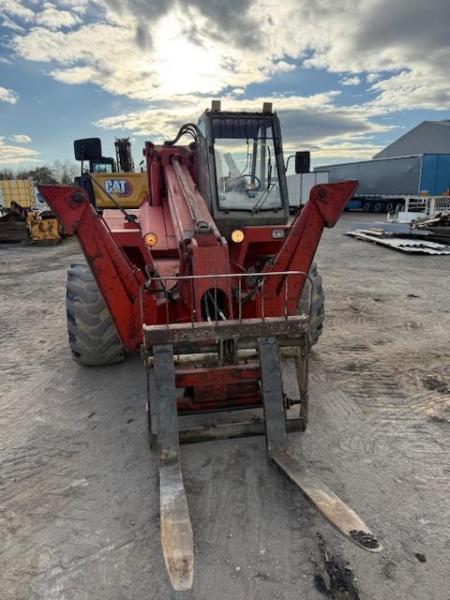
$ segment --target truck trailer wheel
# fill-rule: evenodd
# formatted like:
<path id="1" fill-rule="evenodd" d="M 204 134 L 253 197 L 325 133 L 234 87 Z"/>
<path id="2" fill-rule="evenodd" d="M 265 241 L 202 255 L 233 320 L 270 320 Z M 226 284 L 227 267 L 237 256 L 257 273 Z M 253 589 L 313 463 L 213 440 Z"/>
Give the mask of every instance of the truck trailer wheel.
<path id="1" fill-rule="evenodd" d="M 91 270 L 87 265 L 79 264 L 72 264 L 68 271 L 66 287 L 66 303 L 69 343 L 74 360 L 83 365 L 94 366 L 112 365 L 120 362 L 126 357 L 114 324 Z"/>
<path id="2" fill-rule="evenodd" d="M 318 271 L 317 264 L 313 262 L 309 273 L 311 280 L 306 280 L 305 284 L 298 307 L 298 313 L 304 313 L 308 314 L 310 309 L 309 307 L 311 294 L 310 291 L 312 282 L 311 316 L 310 329 L 311 341 L 312 345 L 316 343 L 322 333 L 325 314 L 324 311 L 325 298 L 322 283 L 322 278 Z"/>

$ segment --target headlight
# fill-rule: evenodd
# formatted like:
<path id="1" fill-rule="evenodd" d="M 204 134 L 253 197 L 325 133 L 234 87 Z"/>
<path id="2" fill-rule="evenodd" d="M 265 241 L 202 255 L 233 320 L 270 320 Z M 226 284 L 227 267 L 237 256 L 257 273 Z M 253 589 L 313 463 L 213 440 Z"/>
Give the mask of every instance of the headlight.
<path id="1" fill-rule="evenodd" d="M 231 238 L 233 242 L 237 243 L 241 243 L 244 239 L 244 233 L 242 230 L 236 229 L 231 234 Z"/>
<path id="2" fill-rule="evenodd" d="M 152 232 L 148 232 L 144 237 L 144 242 L 148 247 L 152 247 L 156 245 L 158 241 L 158 238 L 156 234 Z"/>
<path id="3" fill-rule="evenodd" d="M 284 239 L 286 231 L 283 229 L 273 229 L 272 232 L 272 238 L 275 239 Z"/>

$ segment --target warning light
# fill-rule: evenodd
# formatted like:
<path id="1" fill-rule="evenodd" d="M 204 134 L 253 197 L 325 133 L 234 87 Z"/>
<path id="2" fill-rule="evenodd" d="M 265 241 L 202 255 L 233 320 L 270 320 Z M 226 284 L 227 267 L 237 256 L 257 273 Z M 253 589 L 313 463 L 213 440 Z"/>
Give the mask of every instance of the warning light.
<path id="1" fill-rule="evenodd" d="M 148 233 L 144 236 L 144 242 L 148 247 L 152 247 L 156 245 L 158 241 L 158 238 L 156 234 L 152 232 Z"/>
<path id="2" fill-rule="evenodd" d="M 241 243 L 244 239 L 244 233 L 242 230 L 236 229 L 231 234 L 231 238 L 233 242 L 237 243 Z"/>

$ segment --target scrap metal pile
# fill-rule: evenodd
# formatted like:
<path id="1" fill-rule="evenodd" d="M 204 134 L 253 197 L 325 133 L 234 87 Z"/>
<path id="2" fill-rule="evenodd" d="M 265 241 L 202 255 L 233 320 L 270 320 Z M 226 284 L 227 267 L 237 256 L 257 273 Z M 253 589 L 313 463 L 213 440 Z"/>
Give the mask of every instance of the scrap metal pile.
<path id="1" fill-rule="evenodd" d="M 433 217 L 419 220 L 412 223 L 410 228 L 420 231 L 425 231 L 429 233 L 433 241 L 438 241 L 444 244 L 450 245 L 450 214 L 439 214 Z"/>
<path id="2" fill-rule="evenodd" d="M 345 234 L 357 239 L 374 243 L 407 253 L 441 255 L 450 255 L 450 213 L 438 213 L 433 216 L 420 218 L 408 223 L 395 223 L 369 228 L 357 228 Z"/>
<path id="3" fill-rule="evenodd" d="M 59 224 L 53 212 L 38 193 L 32 180 L 14 180 L 0 180 L 0 242 L 19 242 L 30 241 L 44 243 L 52 243 L 59 242 L 61 238 Z"/>

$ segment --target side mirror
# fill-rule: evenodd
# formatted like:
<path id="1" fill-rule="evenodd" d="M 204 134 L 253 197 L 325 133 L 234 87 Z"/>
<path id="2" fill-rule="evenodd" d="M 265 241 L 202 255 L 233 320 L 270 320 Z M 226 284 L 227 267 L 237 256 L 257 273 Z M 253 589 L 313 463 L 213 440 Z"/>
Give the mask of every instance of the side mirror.
<path id="1" fill-rule="evenodd" d="M 102 157 L 102 153 L 101 140 L 98 138 L 88 138 L 84 139 L 74 140 L 74 147 L 75 159 L 79 161 L 87 161 L 99 159 Z"/>
<path id="2" fill-rule="evenodd" d="M 310 171 L 310 151 L 297 151 L 295 154 L 295 173 L 298 174 L 305 173 Z"/>

